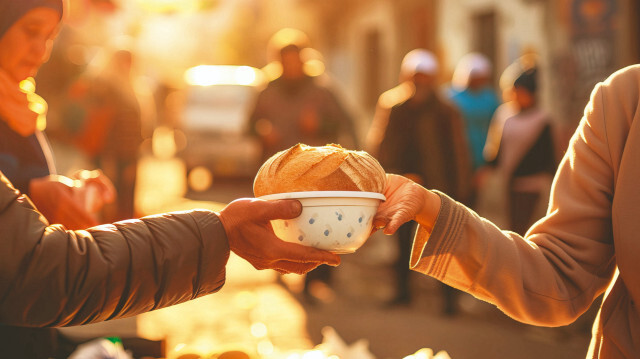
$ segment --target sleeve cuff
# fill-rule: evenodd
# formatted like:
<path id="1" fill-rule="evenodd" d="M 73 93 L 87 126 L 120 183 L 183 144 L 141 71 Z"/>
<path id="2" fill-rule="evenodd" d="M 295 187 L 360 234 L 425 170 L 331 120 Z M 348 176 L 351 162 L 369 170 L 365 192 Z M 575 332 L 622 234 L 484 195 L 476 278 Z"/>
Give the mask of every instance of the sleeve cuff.
<path id="1" fill-rule="evenodd" d="M 430 232 L 422 226 L 418 226 L 412 249 L 410 264 L 410 268 L 417 271 L 435 278 L 439 280 L 443 280 L 452 258 L 452 253 L 454 250 L 463 227 L 464 216 L 462 211 L 457 208 L 454 200 L 443 193 L 434 190 L 434 192 L 440 196 L 442 203 L 438 216 L 431 232 Z"/>
<path id="2" fill-rule="evenodd" d="M 192 215 L 199 225 L 202 237 L 202 249 L 200 263 L 200 276 L 198 285 L 194 287 L 195 290 L 193 294 L 194 298 L 204 295 L 216 292 L 221 289 L 225 282 L 226 274 L 226 266 L 230 254 L 230 250 L 226 233 L 216 213 L 204 210 L 194 210 Z"/>

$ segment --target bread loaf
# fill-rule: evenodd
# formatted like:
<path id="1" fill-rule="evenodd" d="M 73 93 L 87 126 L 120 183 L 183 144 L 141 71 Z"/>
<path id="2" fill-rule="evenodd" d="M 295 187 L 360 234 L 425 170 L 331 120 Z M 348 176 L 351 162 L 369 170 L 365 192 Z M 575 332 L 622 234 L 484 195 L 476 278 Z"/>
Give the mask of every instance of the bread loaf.
<path id="1" fill-rule="evenodd" d="M 385 172 L 377 160 L 364 151 L 351 151 L 334 144 L 316 147 L 298 144 L 288 149 L 277 153 L 263 164 L 256 175 L 253 186 L 254 195 L 258 197 L 270 194 L 279 193 L 311 191 L 359 191 L 383 193 L 386 182 Z"/>

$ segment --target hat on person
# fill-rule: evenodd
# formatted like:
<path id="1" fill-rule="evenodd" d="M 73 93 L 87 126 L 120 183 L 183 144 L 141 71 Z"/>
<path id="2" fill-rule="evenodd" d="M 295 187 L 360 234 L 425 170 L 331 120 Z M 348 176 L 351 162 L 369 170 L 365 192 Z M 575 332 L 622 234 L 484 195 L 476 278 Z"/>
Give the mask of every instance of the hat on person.
<path id="1" fill-rule="evenodd" d="M 491 75 L 492 67 L 490 60 L 485 56 L 477 52 L 473 52 L 465 55 L 460 59 L 452 77 L 452 85 L 453 87 L 461 90 L 466 89 L 469 85 L 470 80 L 481 77 L 488 77 Z"/>
<path id="2" fill-rule="evenodd" d="M 439 67 L 437 59 L 433 53 L 424 49 L 414 49 L 405 55 L 401 64 L 401 75 L 407 78 L 419 73 L 430 75 L 436 75 Z"/>
<path id="3" fill-rule="evenodd" d="M 56 10 L 60 13 L 60 17 L 62 17 L 63 9 L 63 0 L 0 0 L 0 39 L 11 26 L 29 11 L 38 7 L 47 7 Z"/>

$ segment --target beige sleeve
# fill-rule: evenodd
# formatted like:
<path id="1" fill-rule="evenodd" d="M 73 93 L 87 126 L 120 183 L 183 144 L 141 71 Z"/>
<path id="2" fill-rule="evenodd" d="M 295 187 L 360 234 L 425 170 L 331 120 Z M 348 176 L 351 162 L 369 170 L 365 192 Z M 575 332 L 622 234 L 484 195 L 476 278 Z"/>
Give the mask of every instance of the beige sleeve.
<path id="1" fill-rule="evenodd" d="M 515 319 L 532 324 L 553 326 L 569 324 L 588 309 L 594 299 L 606 289 L 614 273 L 615 264 L 611 217 L 611 203 L 613 196 L 613 172 L 602 107 L 602 88 L 597 86 L 592 95 L 591 101 L 556 174 L 547 215 L 530 229 L 524 238 L 512 232 L 501 230 L 469 209 L 442 194 L 442 208 L 431 234 L 420 227 L 415 238 L 411 262 L 412 269 L 426 274 L 493 304 Z"/>

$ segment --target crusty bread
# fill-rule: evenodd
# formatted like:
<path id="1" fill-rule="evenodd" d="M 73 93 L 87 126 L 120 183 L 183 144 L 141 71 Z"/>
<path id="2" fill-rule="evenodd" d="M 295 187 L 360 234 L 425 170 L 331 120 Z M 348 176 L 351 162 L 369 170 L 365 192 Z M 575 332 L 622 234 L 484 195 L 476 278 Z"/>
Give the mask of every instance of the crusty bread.
<path id="1" fill-rule="evenodd" d="M 377 160 L 364 151 L 351 151 L 334 144 L 316 147 L 298 144 L 288 149 L 277 153 L 263 164 L 256 175 L 253 186 L 254 193 L 256 197 L 277 193 L 309 191 L 359 191 L 383 193 L 386 182 L 385 172 Z"/>

